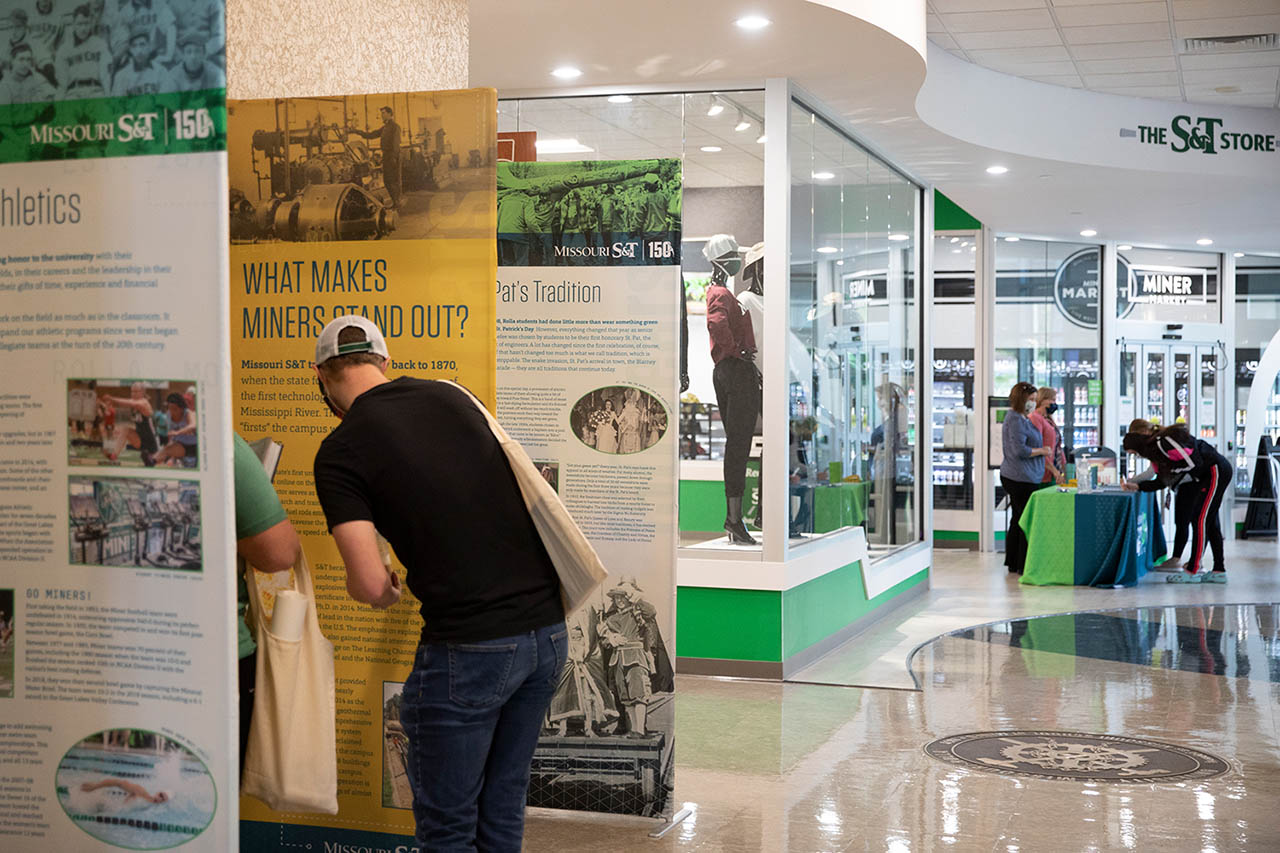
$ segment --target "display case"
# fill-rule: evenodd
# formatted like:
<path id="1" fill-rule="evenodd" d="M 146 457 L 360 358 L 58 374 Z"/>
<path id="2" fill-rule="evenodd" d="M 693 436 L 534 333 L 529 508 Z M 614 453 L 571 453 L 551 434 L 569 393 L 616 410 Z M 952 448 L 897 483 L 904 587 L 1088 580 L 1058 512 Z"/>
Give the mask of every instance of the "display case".
<path id="1" fill-rule="evenodd" d="M 680 456 L 681 460 L 723 460 L 725 439 L 724 429 L 720 417 L 718 408 L 715 404 L 681 401 L 680 433 L 681 439 Z"/>

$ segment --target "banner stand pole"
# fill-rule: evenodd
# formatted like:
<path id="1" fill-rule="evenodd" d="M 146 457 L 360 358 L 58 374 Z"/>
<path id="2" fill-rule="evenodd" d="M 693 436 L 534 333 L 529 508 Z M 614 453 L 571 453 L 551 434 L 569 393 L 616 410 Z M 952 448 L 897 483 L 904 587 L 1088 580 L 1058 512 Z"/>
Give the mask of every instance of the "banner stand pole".
<path id="1" fill-rule="evenodd" d="M 663 827 L 654 831 L 649 833 L 649 837 L 655 839 L 660 839 L 694 813 L 691 807 L 686 806 L 675 813 Z"/>

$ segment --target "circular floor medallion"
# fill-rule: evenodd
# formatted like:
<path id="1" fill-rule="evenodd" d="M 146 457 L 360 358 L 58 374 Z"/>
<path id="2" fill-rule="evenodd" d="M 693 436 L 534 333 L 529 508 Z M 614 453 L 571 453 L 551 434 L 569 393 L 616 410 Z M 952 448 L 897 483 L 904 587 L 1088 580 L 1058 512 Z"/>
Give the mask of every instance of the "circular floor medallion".
<path id="1" fill-rule="evenodd" d="M 1220 775 L 1231 768 L 1226 761 L 1202 751 L 1159 742 L 1121 736 L 1061 731 L 996 731 L 961 734 L 930 742 L 924 749 L 931 757 L 962 767 L 1007 775 L 1060 780 L 1115 783 L 1138 782 L 1196 781 Z"/>

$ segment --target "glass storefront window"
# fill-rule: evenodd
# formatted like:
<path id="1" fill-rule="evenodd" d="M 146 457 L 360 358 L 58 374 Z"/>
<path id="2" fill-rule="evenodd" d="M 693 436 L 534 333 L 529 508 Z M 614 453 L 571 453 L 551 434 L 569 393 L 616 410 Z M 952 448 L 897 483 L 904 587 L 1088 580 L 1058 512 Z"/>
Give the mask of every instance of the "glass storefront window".
<path id="1" fill-rule="evenodd" d="M 972 510 L 974 505 L 975 474 L 973 449 L 976 427 L 974 388 L 975 378 L 974 352 L 977 322 L 975 303 L 976 257 L 978 234 L 974 232 L 935 234 L 934 248 L 933 403 L 932 407 L 933 501 L 935 510 Z"/>
<path id="2" fill-rule="evenodd" d="M 1231 432 L 1235 449 L 1236 492 L 1239 497 L 1249 496 L 1257 460 L 1258 446 L 1247 446 L 1245 433 L 1248 401 L 1258 364 L 1264 350 L 1280 327 L 1280 257 L 1247 255 L 1236 258 L 1235 289 L 1235 372 L 1232 404 L 1228 410 L 1235 423 Z M 1272 389 L 1262 420 L 1264 433 L 1280 444 L 1280 381 Z"/>
<path id="3" fill-rule="evenodd" d="M 1118 252 L 1120 268 L 1117 278 L 1116 318 L 1124 320 L 1170 323 L 1217 323 L 1221 321 L 1219 306 L 1219 256 L 1215 253 L 1177 251 L 1136 247 Z"/>
<path id="4" fill-rule="evenodd" d="M 880 553 L 919 541 L 919 462 L 917 424 L 930 425 L 917 414 L 919 331 L 918 285 L 919 189 L 802 105 L 794 103 L 791 122 L 791 234 L 788 355 L 792 542 L 861 524 L 874 553 Z"/>
<path id="5" fill-rule="evenodd" d="M 679 419 L 682 492 L 688 498 L 681 502 L 681 546 L 716 547 L 723 534 L 725 500 L 722 494 L 725 434 L 713 382 L 705 296 L 713 270 L 701 251 L 709 237 L 723 232 L 735 237 L 743 254 L 763 238 L 763 199 L 765 135 L 763 90 L 717 92 L 638 94 L 627 96 L 518 99 L 499 101 L 499 154 L 501 159 L 533 158 L 539 161 L 624 160 L 681 157 L 683 178 L 681 270 L 685 294 L 688 387 L 681 394 Z M 751 532 L 760 537 L 755 521 L 759 497 L 759 451 L 754 451 L 747 464 L 747 487 L 742 514 Z M 760 548 L 734 548 L 735 554 L 744 559 L 761 558 Z M 743 283 L 730 279 L 729 288 L 740 297 Z"/>
<path id="6" fill-rule="evenodd" d="M 1100 287 L 1100 247 L 1095 245 L 1029 240 L 1000 239 L 996 242 L 996 277 L 994 394 L 1004 396 L 1018 380 L 1056 388 L 1059 409 L 1055 416 L 1069 462 L 1076 449 L 1100 444 L 1101 405 L 1100 394 L 1098 310 Z"/>

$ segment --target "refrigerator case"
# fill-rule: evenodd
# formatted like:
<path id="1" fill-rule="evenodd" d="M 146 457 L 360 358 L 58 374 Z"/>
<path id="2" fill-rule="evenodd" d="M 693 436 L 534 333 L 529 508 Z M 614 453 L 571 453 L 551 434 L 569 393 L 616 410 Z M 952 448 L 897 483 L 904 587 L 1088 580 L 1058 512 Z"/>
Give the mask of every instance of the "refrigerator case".
<path id="1" fill-rule="evenodd" d="M 932 429 L 934 507 L 942 509 L 969 510 L 973 509 L 973 438 L 975 427 L 973 409 L 973 367 L 972 352 L 966 351 L 957 358 L 937 358 L 934 365 Z M 967 425 L 955 423 L 955 410 L 959 406 L 970 412 Z"/>

